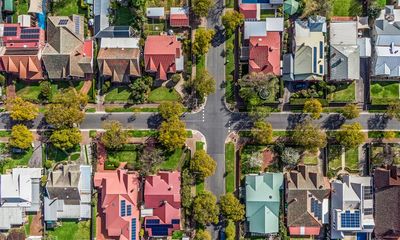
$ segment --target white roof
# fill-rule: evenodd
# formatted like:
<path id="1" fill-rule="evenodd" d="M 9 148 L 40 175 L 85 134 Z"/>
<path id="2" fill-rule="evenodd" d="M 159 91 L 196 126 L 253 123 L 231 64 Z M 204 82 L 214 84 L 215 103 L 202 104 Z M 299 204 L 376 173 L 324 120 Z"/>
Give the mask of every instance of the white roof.
<path id="1" fill-rule="evenodd" d="M 81 175 L 79 184 L 79 188 L 81 192 L 86 192 L 90 193 L 91 191 L 91 177 L 92 169 L 90 165 L 81 165 L 80 167 Z"/>
<path id="2" fill-rule="evenodd" d="M 101 38 L 100 48 L 127 48 L 125 49 L 132 48 L 139 48 L 139 38 Z"/>
<path id="3" fill-rule="evenodd" d="M 146 16 L 149 17 L 163 17 L 165 16 L 164 7 L 150 7 L 146 9 Z"/>
<path id="4" fill-rule="evenodd" d="M 282 18 L 266 18 L 266 31 L 282 32 L 284 29 L 284 19 Z"/>
<path id="5" fill-rule="evenodd" d="M 0 210 L 0 230 L 7 230 L 11 228 L 11 225 L 22 225 L 24 221 L 23 216 L 23 208 L 17 207 L 1 207 Z"/>
<path id="6" fill-rule="evenodd" d="M 30 27 L 31 25 L 31 16 L 29 15 L 19 15 L 18 18 L 18 22 L 21 26 L 22 27 Z"/>
<path id="7" fill-rule="evenodd" d="M 356 45 L 357 43 L 357 22 L 355 21 L 347 21 L 345 22 L 332 22 L 330 25 L 330 44 L 335 45 L 335 44 L 344 45 L 342 44 L 351 45 Z"/>
<path id="8" fill-rule="evenodd" d="M 259 37 L 263 36 L 267 36 L 267 32 L 279 32 L 283 31 L 284 27 L 284 23 L 283 18 L 266 18 L 266 20 L 264 21 L 245 21 L 244 26 L 244 39 L 248 39 L 252 36 L 256 36 Z"/>
<path id="9" fill-rule="evenodd" d="M 371 39 L 369 38 L 363 37 L 365 38 L 357 38 L 357 45 L 359 46 L 360 52 L 360 57 L 371 57 Z"/>
<path id="10" fill-rule="evenodd" d="M 170 14 L 182 14 L 187 15 L 189 11 L 189 8 L 187 7 L 171 7 L 170 10 Z"/>

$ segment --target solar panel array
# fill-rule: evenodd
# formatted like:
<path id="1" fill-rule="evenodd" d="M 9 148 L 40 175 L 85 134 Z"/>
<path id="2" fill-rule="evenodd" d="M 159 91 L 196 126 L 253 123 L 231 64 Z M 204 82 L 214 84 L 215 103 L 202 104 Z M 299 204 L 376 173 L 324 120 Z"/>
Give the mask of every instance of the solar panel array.
<path id="1" fill-rule="evenodd" d="M 131 216 L 132 212 L 132 206 L 131 205 L 127 205 L 127 216 Z"/>
<path id="2" fill-rule="evenodd" d="M 40 30 L 37 28 L 22 28 L 21 30 L 21 34 L 30 34 L 39 33 Z"/>
<path id="3" fill-rule="evenodd" d="M 76 16 L 78 15 L 74 16 L 75 29 L 75 33 L 78 34 L 80 34 L 80 16 Z"/>
<path id="4" fill-rule="evenodd" d="M 311 212 L 315 214 L 313 215 L 318 218 L 320 221 L 322 218 L 322 204 L 319 203 L 315 198 L 311 198 Z"/>
<path id="5" fill-rule="evenodd" d="M 132 218 L 131 223 L 131 238 L 132 240 L 136 240 L 136 218 Z"/>
<path id="6" fill-rule="evenodd" d="M 20 39 L 39 39 L 39 34 L 21 34 Z"/>
<path id="7" fill-rule="evenodd" d="M 341 226 L 344 228 L 359 228 L 360 226 L 360 212 L 359 210 L 355 210 L 353 213 L 348 210 L 343 213 L 341 213 Z"/>
<path id="8" fill-rule="evenodd" d="M 163 225 L 156 225 L 151 227 L 152 231 L 152 235 L 155 236 L 167 236 L 168 234 L 168 227 Z"/>
<path id="9" fill-rule="evenodd" d="M 123 218 L 126 214 L 126 202 L 125 200 L 121 200 L 121 203 L 120 206 L 121 204 L 120 209 L 120 214 Z"/>
<path id="10" fill-rule="evenodd" d="M 373 199 L 373 191 L 372 186 L 363 186 L 364 195 L 364 199 Z"/>
<path id="11" fill-rule="evenodd" d="M 180 224 L 180 219 L 172 219 L 171 222 L 173 224 Z"/>
<path id="12" fill-rule="evenodd" d="M 146 225 L 150 225 L 159 224 L 160 222 L 160 220 L 156 219 L 147 219 L 146 221 Z"/>
<path id="13" fill-rule="evenodd" d="M 68 19 L 60 19 L 58 25 L 66 25 L 68 23 Z"/>
<path id="14" fill-rule="evenodd" d="M 17 34 L 17 27 L 4 27 L 4 31 L 3 36 L 16 36 Z"/>

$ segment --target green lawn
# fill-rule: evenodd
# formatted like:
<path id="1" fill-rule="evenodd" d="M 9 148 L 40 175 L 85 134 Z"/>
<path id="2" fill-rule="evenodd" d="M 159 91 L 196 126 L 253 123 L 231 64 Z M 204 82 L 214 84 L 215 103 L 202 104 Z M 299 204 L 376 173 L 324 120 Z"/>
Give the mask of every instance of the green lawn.
<path id="1" fill-rule="evenodd" d="M 196 143 L 196 151 L 199 150 L 203 150 L 204 148 L 204 144 L 205 146 L 204 142 L 198 141 Z"/>
<path id="2" fill-rule="evenodd" d="M 371 94 L 371 98 L 372 104 L 376 104 L 378 105 L 383 104 L 383 105 L 387 104 L 391 101 L 395 100 L 399 100 L 399 87 L 400 83 L 392 82 L 372 82 L 371 85 L 371 91 L 370 89 Z"/>
<path id="3" fill-rule="evenodd" d="M 234 55 L 234 50 L 232 49 L 226 53 L 226 61 L 225 72 L 226 82 L 225 91 L 225 95 L 227 102 L 232 103 L 234 102 L 234 80 L 233 78 L 235 66 Z M 233 34 L 230 38 L 226 40 L 226 45 L 234 46 L 235 34 Z"/>
<path id="4" fill-rule="evenodd" d="M 260 19 L 263 20 L 266 18 L 275 17 L 275 11 L 272 9 L 261 9 L 260 12 Z"/>
<path id="5" fill-rule="evenodd" d="M 232 192 L 234 192 L 235 188 L 235 149 L 234 145 L 232 142 L 225 144 L 225 170 L 226 174 L 225 181 L 225 188 L 227 193 Z"/>
<path id="6" fill-rule="evenodd" d="M 177 149 L 169 156 L 167 158 L 163 163 L 161 163 L 159 168 L 163 170 L 177 170 L 180 164 L 180 162 L 182 158 L 182 154 L 184 153 L 182 148 L 178 148 L 180 149 Z"/>
<path id="7" fill-rule="evenodd" d="M 196 59 L 196 72 L 201 72 L 199 71 L 205 70 L 205 59 L 206 59 L 204 55 L 200 56 Z"/>
<path id="8" fill-rule="evenodd" d="M 50 144 L 49 143 L 46 147 L 47 157 L 48 160 L 52 160 L 58 162 L 70 160 L 76 160 L 78 159 L 80 155 L 80 145 L 78 145 L 75 147 L 71 149 L 69 149 L 65 151 L 57 148 Z M 75 155 L 73 159 L 72 156 L 72 155 Z M 79 156 L 75 156 L 78 154 Z"/>
<path id="9" fill-rule="evenodd" d="M 384 133 L 386 132 L 382 131 L 368 131 L 368 138 L 384 138 Z M 400 138 L 400 131 L 394 131 L 395 135 L 395 138 Z"/>
<path id="10" fill-rule="evenodd" d="M 328 148 L 328 154 L 329 168 L 333 170 L 338 170 L 340 167 L 341 169 L 341 163 L 342 147 L 338 145 L 330 145 Z"/>
<path id="11" fill-rule="evenodd" d="M 131 11 L 128 7 L 124 7 L 118 6 L 116 10 L 115 23 L 114 25 L 119 26 L 128 26 L 132 24 L 134 19 L 134 17 Z"/>
<path id="12" fill-rule="evenodd" d="M 150 102 L 157 103 L 165 101 L 181 101 L 181 98 L 179 94 L 175 89 L 171 89 L 164 87 L 160 87 L 151 91 L 149 95 L 148 100 Z"/>
<path id="13" fill-rule="evenodd" d="M 345 167 L 350 169 L 351 170 L 357 171 L 359 170 L 358 147 L 354 147 L 356 148 L 346 150 L 345 153 Z"/>
<path id="14" fill-rule="evenodd" d="M 37 101 L 39 100 L 40 91 L 40 87 L 38 82 L 27 82 L 17 81 L 15 85 L 16 91 L 17 96 L 18 96 L 26 100 Z M 60 89 L 64 89 L 72 86 L 73 87 L 78 90 L 79 90 L 83 87 L 84 81 L 61 81 L 57 82 L 53 81 L 51 84 L 51 90 L 53 97 Z"/>
<path id="15" fill-rule="evenodd" d="M 97 135 L 97 130 L 91 130 L 89 131 L 89 135 L 91 138 L 95 138 Z"/>
<path id="16" fill-rule="evenodd" d="M 317 165 L 318 163 L 318 153 L 305 152 L 302 156 L 303 163 L 306 165 Z"/>
<path id="17" fill-rule="evenodd" d="M 31 226 L 34 215 L 28 215 L 28 223 L 24 224 L 24 227 L 26 236 L 30 236 L 30 226 Z"/>
<path id="18" fill-rule="evenodd" d="M 350 83 L 352 84 L 342 84 L 338 86 L 337 87 L 336 91 L 330 94 L 328 94 L 327 99 L 332 102 L 354 102 L 355 100 L 355 82 Z"/>
<path id="19" fill-rule="evenodd" d="M 51 239 L 64 240 L 78 239 L 81 240 L 89 240 L 90 238 L 90 221 L 73 222 L 71 221 L 63 221 L 62 223 L 61 221 L 61 226 L 57 227 L 53 230 L 48 230 L 47 233 L 51 238 Z"/>
<path id="20" fill-rule="evenodd" d="M 158 108 L 149 108 L 131 107 L 105 107 L 105 112 L 158 112 Z"/>
<path id="21" fill-rule="evenodd" d="M 122 150 L 113 151 L 109 151 L 107 152 L 108 160 L 111 161 L 115 161 L 120 163 L 123 162 L 129 162 L 127 163 L 135 162 L 137 159 L 137 151 L 136 149 L 126 150 L 122 149 Z"/>
<path id="22" fill-rule="evenodd" d="M 130 98 L 131 93 L 130 89 L 126 86 L 121 86 L 111 89 L 105 96 L 105 102 L 128 102 L 128 101 Z"/>
<path id="23" fill-rule="evenodd" d="M 21 153 L 12 153 L 11 151 L 10 157 L 7 158 L 0 162 L 0 173 L 4 173 L 9 169 L 10 169 L 21 166 L 28 166 L 29 161 L 33 153 L 33 149 L 31 148 L 26 151 Z M 0 152 L 5 153 L 9 152 L 10 151 L 5 143 L 0 143 Z"/>
<path id="24" fill-rule="evenodd" d="M 131 130 L 127 131 L 129 136 L 132 137 L 156 137 L 158 135 L 158 131 L 156 130 Z"/>
<path id="25" fill-rule="evenodd" d="M 0 137 L 10 137 L 11 135 L 11 131 L 3 130 L 1 130 L 0 133 Z"/>
<path id="26" fill-rule="evenodd" d="M 75 14 L 86 15 L 87 11 L 86 10 L 81 8 L 81 0 L 69 0 L 67 1 L 63 1 L 51 2 L 53 3 L 52 5 L 51 12 L 56 16 L 70 16 L 73 14 Z"/>
<path id="27" fill-rule="evenodd" d="M 204 191 L 205 187 L 205 182 L 198 182 L 200 183 L 196 183 L 196 194 L 198 194 Z"/>
<path id="28" fill-rule="evenodd" d="M 362 14 L 362 5 L 361 1 L 357 0 L 333 0 L 333 4 L 332 8 L 333 12 L 333 16 L 361 16 Z"/>
<path id="29" fill-rule="evenodd" d="M 389 3 L 385 0 L 377 0 L 376 3 L 377 3 L 379 7 L 383 9 L 384 8 L 386 4 L 387 4 Z"/>
<path id="30" fill-rule="evenodd" d="M 15 1 L 14 2 L 15 10 L 16 10 L 14 14 L 13 15 L 13 22 L 16 23 L 17 23 L 18 19 L 18 16 L 24 14 L 28 14 L 29 5 L 29 0 L 17 0 Z"/>

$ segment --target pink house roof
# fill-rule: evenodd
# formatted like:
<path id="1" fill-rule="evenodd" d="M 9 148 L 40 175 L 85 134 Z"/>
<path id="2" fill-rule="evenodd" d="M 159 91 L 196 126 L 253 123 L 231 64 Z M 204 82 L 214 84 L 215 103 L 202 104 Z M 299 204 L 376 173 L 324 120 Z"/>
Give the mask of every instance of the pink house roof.
<path id="1" fill-rule="evenodd" d="M 173 26 L 178 27 L 189 26 L 189 16 L 185 14 L 171 14 L 170 17 L 170 25 Z"/>
<path id="2" fill-rule="evenodd" d="M 139 184 L 138 173 L 128 173 L 127 170 L 118 169 L 117 171 L 103 172 L 97 172 L 94 177 L 94 186 L 99 190 L 101 198 L 101 202 L 99 211 L 101 222 L 100 232 L 97 233 L 99 239 L 106 239 L 110 238 L 123 239 L 133 239 L 131 238 L 139 239 L 139 232 L 140 228 L 139 219 L 139 211 L 137 203 L 138 199 Z M 132 232 L 132 229 L 136 229 L 136 232 Z"/>
<path id="3" fill-rule="evenodd" d="M 153 216 L 146 217 L 145 221 L 152 219 L 159 220 L 159 225 L 166 224 L 171 224 L 174 226 L 172 228 L 168 228 L 168 235 L 171 235 L 174 230 L 180 230 L 181 206 L 181 202 L 180 187 L 181 183 L 180 176 L 180 172 L 175 171 L 171 172 L 160 171 L 157 175 L 146 176 L 146 179 L 144 189 L 144 205 L 146 209 L 153 209 Z M 147 230 L 150 236 L 154 236 L 151 226 L 146 226 L 146 230 Z"/>
<path id="4" fill-rule="evenodd" d="M 239 7 L 239 11 L 244 15 L 245 19 L 257 19 L 257 4 L 240 4 Z"/>
<path id="5" fill-rule="evenodd" d="M 320 227 L 302 227 L 298 226 L 300 227 L 289 227 L 289 229 L 290 235 L 297 236 L 315 236 L 319 235 L 320 231 Z"/>
<path id="6" fill-rule="evenodd" d="M 93 55 L 93 41 L 91 40 L 86 40 L 85 39 L 83 48 L 83 52 L 85 56 L 86 57 L 91 58 Z"/>
<path id="7" fill-rule="evenodd" d="M 156 78 L 163 80 L 167 80 L 167 73 L 176 73 L 176 58 L 181 58 L 181 43 L 177 40 L 176 36 L 171 36 L 163 35 L 161 36 L 148 36 L 145 43 L 144 55 L 145 61 L 145 65 L 146 71 L 151 72 L 156 72 Z"/>
<path id="8" fill-rule="evenodd" d="M 266 36 L 254 36 L 250 37 L 249 50 L 249 69 L 250 73 L 254 72 L 257 73 L 261 72 L 266 73 L 272 73 L 278 76 L 282 73 L 280 73 L 281 40 L 281 36 L 279 32 L 268 32 Z"/>

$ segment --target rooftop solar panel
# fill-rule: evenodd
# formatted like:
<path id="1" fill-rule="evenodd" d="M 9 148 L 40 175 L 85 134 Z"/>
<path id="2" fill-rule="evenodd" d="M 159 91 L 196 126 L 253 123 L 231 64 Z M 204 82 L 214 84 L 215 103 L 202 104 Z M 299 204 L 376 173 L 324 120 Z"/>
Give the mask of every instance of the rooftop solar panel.
<path id="1" fill-rule="evenodd" d="M 17 32 L 15 31 L 4 31 L 3 36 L 16 36 L 17 34 Z"/>
<path id="2" fill-rule="evenodd" d="M 58 25 L 66 25 L 68 23 L 68 19 L 63 19 L 59 20 L 59 21 Z"/>
<path id="3" fill-rule="evenodd" d="M 353 211 L 355 212 L 346 211 L 343 213 L 341 213 L 341 226 L 344 228 L 359 228 L 360 226 L 360 211 L 358 210 Z"/>
<path id="4" fill-rule="evenodd" d="M 136 240 L 136 218 L 132 218 L 131 223 L 131 238 L 132 240 Z"/>
<path id="5" fill-rule="evenodd" d="M 32 29 L 33 28 L 23 28 L 22 30 L 21 28 L 21 32 L 22 34 L 35 33 L 39 33 L 40 30 L 36 28 Z"/>
<path id="6" fill-rule="evenodd" d="M 17 31 L 17 27 L 4 27 L 4 31 Z"/>
<path id="7" fill-rule="evenodd" d="M 20 38 L 23 39 L 39 39 L 39 34 L 21 34 Z"/>

